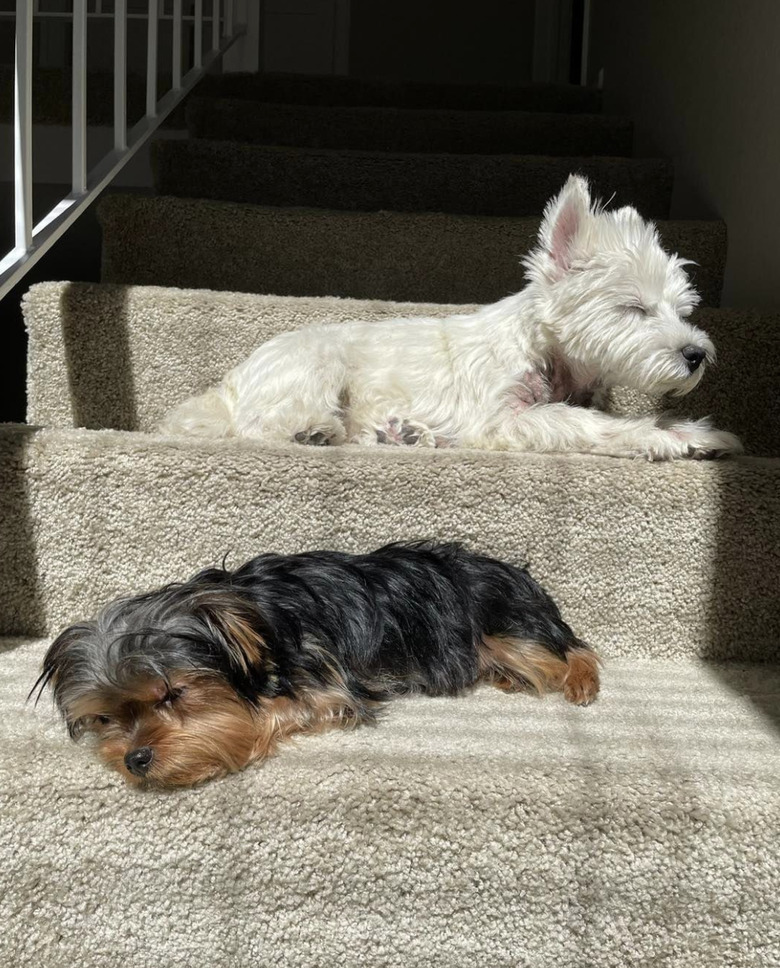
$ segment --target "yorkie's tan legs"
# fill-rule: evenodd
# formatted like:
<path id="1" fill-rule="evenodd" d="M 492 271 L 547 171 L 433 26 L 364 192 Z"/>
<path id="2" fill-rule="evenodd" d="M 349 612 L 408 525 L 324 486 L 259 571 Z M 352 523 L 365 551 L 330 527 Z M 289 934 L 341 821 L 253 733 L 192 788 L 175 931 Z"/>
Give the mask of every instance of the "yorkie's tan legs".
<path id="1" fill-rule="evenodd" d="M 566 660 L 560 658 L 538 643 L 514 637 L 486 637 L 480 647 L 481 678 L 506 691 L 516 691 L 530 687 L 540 694 L 550 691 L 562 691 L 567 701 L 579 705 L 587 705 L 595 699 L 599 690 L 598 655 L 587 648 L 576 647 L 568 651 Z"/>

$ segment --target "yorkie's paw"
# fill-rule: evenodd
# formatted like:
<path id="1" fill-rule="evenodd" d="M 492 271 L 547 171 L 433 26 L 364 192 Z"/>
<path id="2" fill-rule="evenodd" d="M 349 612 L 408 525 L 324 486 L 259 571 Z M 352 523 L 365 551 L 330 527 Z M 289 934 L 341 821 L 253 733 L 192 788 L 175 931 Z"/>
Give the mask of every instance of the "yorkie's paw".
<path id="1" fill-rule="evenodd" d="M 569 653 L 567 661 L 568 669 L 563 682 L 563 688 L 564 698 L 569 702 L 576 705 L 588 705 L 596 699 L 600 686 L 598 666 L 599 660 L 595 653 L 584 650 L 576 650 Z"/>

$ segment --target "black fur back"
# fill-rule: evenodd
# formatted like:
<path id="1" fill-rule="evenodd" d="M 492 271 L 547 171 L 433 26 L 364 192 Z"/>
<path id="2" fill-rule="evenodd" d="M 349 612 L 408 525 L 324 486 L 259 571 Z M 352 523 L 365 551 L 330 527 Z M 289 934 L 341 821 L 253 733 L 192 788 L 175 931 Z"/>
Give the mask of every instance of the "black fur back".
<path id="1" fill-rule="evenodd" d="M 349 688 L 372 698 L 385 698 L 388 694 L 415 689 L 435 695 L 454 693 L 474 683 L 478 676 L 478 644 L 484 636 L 509 636 L 535 641 L 563 659 L 568 648 L 582 645 L 560 615 L 556 604 L 525 570 L 466 550 L 457 544 L 391 544 L 369 554 L 357 555 L 324 551 L 291 555 L 261 554 L 234 572 L 212 569 L 199 573 L 190 584 L 225 585 L 252 604 L 262 618 L 262 634 L 275 657 L 280 691 L 293 694 L 300 671 L 320 679 L 323 651 L 332 656 L 347 673 Z"/>

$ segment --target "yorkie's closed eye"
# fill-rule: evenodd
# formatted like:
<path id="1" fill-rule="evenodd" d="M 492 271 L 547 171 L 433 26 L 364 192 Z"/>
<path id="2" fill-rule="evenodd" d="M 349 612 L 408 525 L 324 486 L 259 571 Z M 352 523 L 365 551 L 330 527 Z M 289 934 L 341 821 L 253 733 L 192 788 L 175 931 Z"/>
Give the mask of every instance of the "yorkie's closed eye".
<path id="1" fill-rule="evenodd" d="M 400 693 L 455 694 L 483 680 L 507 691 L 559 689 L 571 703 L 588 704 L 598 692 L 598 659 L 567 626 L 554 603 L 525 571 L 452 545 L 391 545 L 362 557 L 320 551 L 296 556 L 261 555 L 234 572 L 210 568 L 185 583 L 109 604 L 94 621 L 67 628 L 49 648 L 37 687 L 50 685 L 73 738 L 92 733 L 103 761 L 137 786 L 186 786 L 236 770 L 273 753 L 280 741 L 294 733 L 353 726 L 373 720 L 384 701 Z"/>
<path id="2" fill-rule="evenodd" d="M 158 708 L 171 708 L 184 693 L 184 688 L 173 688 L 169 687 L 161 700 L 156 704 Z"/>

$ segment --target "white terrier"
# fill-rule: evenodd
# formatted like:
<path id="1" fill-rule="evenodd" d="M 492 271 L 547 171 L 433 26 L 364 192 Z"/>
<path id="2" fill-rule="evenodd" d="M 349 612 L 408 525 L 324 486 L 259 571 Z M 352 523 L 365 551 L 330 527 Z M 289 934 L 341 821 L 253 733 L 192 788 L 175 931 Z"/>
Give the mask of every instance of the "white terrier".
<path id="1" fill-rule="evenodd" d="M 443 446 L 546 452 L 577 452 L 658 459 L 718 456 L 742 450 L 735 435 L 713 429 L 707 420 L 677 422 L 652 416 L 620 417 L 589 408 L 605 390 L 617 384 L 652 393 L 687 393 L 699 383 L 706 365 L 714 360 L 714 346 L 706 334 L 686 321 L 699 300 L 682 267 L 686 261 L 662 251 L 655 227 L 629 206 L 609 212 L 591 202 L 588 185 L 582 177 L 570 176 L 560 195 L 547 204 L 536 247 L 524 260 L 528 285 L 519 293 L 466 315 L 310 326 L 280 335 L 263 344 L 212 389 L 183 403 L 163 420 L 162 432 L 212 436 L 244 436 L 271 443 Z"/>

